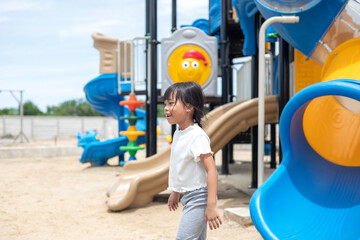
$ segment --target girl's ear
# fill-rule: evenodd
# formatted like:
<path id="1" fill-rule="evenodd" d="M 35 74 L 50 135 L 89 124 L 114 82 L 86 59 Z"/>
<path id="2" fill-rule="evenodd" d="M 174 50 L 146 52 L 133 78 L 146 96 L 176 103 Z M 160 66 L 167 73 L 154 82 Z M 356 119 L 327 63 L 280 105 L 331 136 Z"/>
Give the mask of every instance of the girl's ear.
<path id="1" fill-rule="evenodd" d="M 192 105 L 188 104 L 186 107 L 186 112 L 192 112 L 194 108 Z"/>

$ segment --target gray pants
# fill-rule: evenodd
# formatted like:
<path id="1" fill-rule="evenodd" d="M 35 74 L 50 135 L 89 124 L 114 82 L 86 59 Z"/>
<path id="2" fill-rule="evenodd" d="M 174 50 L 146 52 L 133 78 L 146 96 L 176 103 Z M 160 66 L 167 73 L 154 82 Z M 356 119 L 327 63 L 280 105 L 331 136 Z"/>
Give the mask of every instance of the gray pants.
<path id="1" fill-rule="evenodd" d="M 189 192 L 185 193 L 181 199 L 181 202 L 184 207 L 183 212 L 178 229 L 176 240 L 205 240 L 206 238 L 207 225 L 204 222 L 207 205 L 207 188 L 202 188 Z"/>

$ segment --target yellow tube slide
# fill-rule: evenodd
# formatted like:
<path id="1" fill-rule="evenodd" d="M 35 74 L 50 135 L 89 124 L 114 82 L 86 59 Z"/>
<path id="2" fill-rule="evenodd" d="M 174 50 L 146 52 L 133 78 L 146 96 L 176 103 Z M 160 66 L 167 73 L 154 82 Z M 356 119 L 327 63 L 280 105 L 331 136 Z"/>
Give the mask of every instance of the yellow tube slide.
<path id="1" fill-rule="evenodd" d="M 304 114 L 303 123 L 304 133 L 307 140 L 314 150 L 320 155 L 326 159 L 336 164 L 347 166 L 360 166 L 360 102 L 340 96 L 325 96 L 313 100 L 309 104 Z M 337 79 L 351 79 L 360 80 L 360 38 L 356 38 L 343 43 L 333 50 L 326 60 L 322 70 L 322 81 L 327 81 Z M 315 118 L 319 121 L 314 121 Z"/>

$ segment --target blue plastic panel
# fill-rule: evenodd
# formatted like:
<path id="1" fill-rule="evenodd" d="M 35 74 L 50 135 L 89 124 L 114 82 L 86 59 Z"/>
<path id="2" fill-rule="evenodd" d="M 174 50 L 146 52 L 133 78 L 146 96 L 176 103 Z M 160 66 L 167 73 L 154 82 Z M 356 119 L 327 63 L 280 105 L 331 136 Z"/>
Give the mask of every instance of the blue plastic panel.
<path id="1" fill-rule="evenodd" d="M 238 17 L 240 21 L 240 26 L 244 35 L 244 39 L 243 54 L 244 56 L 255 55 L 256 53 L 256 44 L 255 21 L 255 15 L 258 11 L 254 1 L 252 0 L 233 0 L 233 5 L 236 11 Z"/>
<path id="2" fill-rule="evenodd" d="M 221 19 L 221 0 L 210 0 L 209 20 L 210 24 L 210 34 L 213 35 L 219 32 L 220 31 Z"/>
<path id="3" fill-rule="evenodd" d="M 291 45 L 307 56 L 309 56 L 315 47 L 317 43 L 324 35 L 336 16 L 342 9 L 347 0 L 323 0 L 319 2 L 315 1 L 303 1 L 308 3 L 307 7 L 303 10 L 299 10 L 295 13 L 300 19 L 299 23 L 290 24 L 274 23 L 272 25 L 279 35 L 287 41 Z M 275 9 L 278 4 L 286 4 L 287 1 L 266 1 L 257 0 L 256 3 L 259 10 L 266 19 L 275 16 L 287 15 L 281 11 Z M 274 5 L 270 7 L 270 3 L 274 4 Z M 276 6 L 274 2 L 278 2 Z"/>
<path id="4" fill-rule="evenodd" d="M 190 25 L 181 25 L 180 28 L 187 27 L 194 27 L 198 28 L 202 30 L 207 34 L 209 35 L 209 21 L 206 19 L 197 19 Z"/>

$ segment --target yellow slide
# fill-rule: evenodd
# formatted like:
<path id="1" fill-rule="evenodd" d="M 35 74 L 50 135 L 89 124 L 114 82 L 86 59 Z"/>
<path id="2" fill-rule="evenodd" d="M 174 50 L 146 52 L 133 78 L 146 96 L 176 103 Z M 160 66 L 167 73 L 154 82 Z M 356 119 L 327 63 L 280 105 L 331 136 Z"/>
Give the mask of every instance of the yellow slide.
<path id="1" fill-rule="evenodd" d="M 109 190 L 107 194 L 109 198 L 107 202 L 109 209 L 115 211 L 119 211 L 126 208 L 141 207 L 151 202 L 154 196 L 167 188 L 170 155 L 171 147 L 155 155 L 143 160 L 133 161 L 126 164 L 122 175 L 115 185 Z M 252 126 L 257 125 L 258 119 L 258 99 L 252 99 L 242 102 L 234 102 L 218 107 L 206 115 L 204 123 L 204 128 L 211 140 L 211 148 L 215 153 L 223 147 L 233 138 L 241 132 L 245 131 Z M 265 121 L 268 123 L 274 123 L 278 122 L 278 96 L 268 96 L 265 100 Z"/>
<path id="2" fill-rule="evenodd" d="M 360 124 L 360 103 L 354 99 L 338 96 L 324 96 L 315 99 L 310 102 L 304 114 L 303 123 L 304 133 L 308 142 L 317 153 L 328 160 L 339 165 L 356 167 L 360 165 L 360 132 L 359 128 Z M 349 79 L 360 80 L 360 38 L 354 38 L 336 47 L 327 58 L 322 69 L 322 81 L 327 81 L 335 79 Z M 312 120 L 317 118 L 317 121 Z"/>

